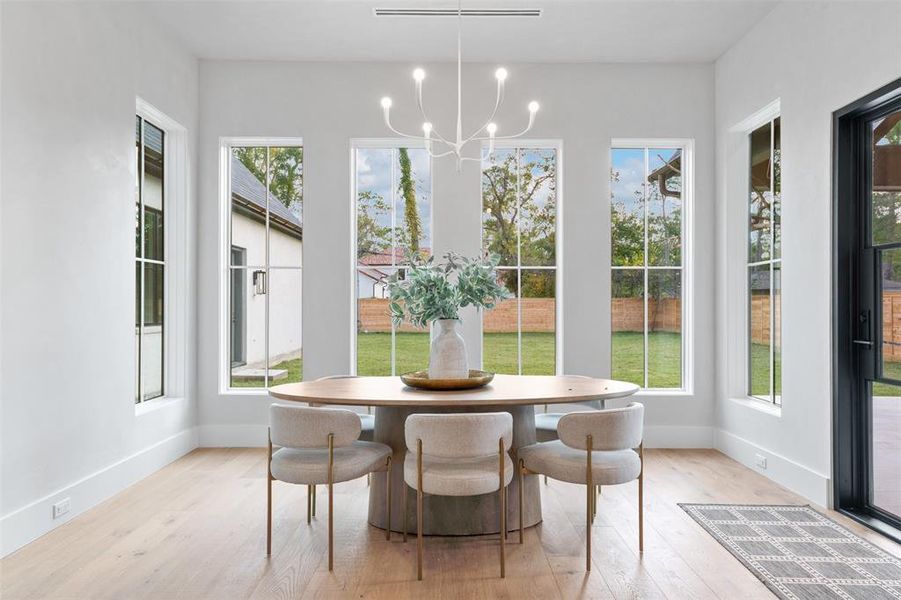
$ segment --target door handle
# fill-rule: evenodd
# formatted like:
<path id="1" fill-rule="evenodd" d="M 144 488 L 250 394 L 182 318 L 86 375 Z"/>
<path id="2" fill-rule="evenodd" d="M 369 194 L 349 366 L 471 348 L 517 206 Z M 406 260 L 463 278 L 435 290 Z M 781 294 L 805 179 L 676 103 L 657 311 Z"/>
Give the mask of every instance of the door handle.
<path id="1" fill-rule="evenodd" d="M 854 344 L 861 345 L 869 347 L 873 347 L 873 342 L 868 340 L 852 340 L 853 345 Z"/>

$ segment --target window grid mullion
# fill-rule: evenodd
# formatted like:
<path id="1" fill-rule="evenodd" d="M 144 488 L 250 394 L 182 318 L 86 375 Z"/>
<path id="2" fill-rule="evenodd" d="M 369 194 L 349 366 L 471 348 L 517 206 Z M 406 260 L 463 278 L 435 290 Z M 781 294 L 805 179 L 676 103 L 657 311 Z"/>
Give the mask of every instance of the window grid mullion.
<path id="1" fill-rule="evenodd" d="M 770 331 L 769 342 L 770 388 L 770 401 L 775 405 L 775 352 L 774 348 L 775 340 L 774 334 L 775 330 L 775 308 L 774 295 L 775 276 L 773 260 L 775 256 L 775 164 L 774 146 L 775 136 L 775 119 L 770 124 L 770 166 L 771 170 L 770 177 L 770 212 L 769 227 L 770 233 L 769 274 L 770 283 L 769 288 L 770 303 L 769 326 Z"/>
<path id="2" fill-rule="evenodd" d="M 144 193 L 145 187 L 145 120 L 140 117 L 140 153 L 139 218 L 140 229 L 138 258 L 140 274 L 139 283 L 139 300 L 140 308 L 138 318 L 139 325 L 137 367 L 138 402 L 144 402 L 143 363 L 144 324 L 145 316 L 145 267 L 144 263 L 145 245 Z"/>
<path id="3" fill-rule="evenodd" d="M 648 329 L 648 267 L 649 263 L 648 256 L 648 200 L 649 192 L 648 188 L 649 152 L 649 148 L 644 148 L 644 175 L 642 183 L 643 195 L 644 229 L 644 244 L 643 295 L 643 334 L 644 338 L 643 351 L 643 386 L 646 390 L 648 386 L 648 344 L 649 340 Z"/>
<path id="4" fill-rule="evenodd" d="M 269 378 L 270 350 L 269 346 L 270 338 L 270 287 L 269 283 L 270 275 L 269 269 L 270 257 L 270 194 L 269 190 L 270 186 L 270 146 L 265 146 L 266 160 L 264 191 L 266 200 L 265 217 L 265 246 L 264 250 L 265 262 L 264 290 L 265 294 L 264 305 L 264 325 L 265 329 L 264 336 L 264 388 L 269 388 Z"/>
<path id="5" fill-rule="evenodd" d="M 518 374 L 522 375 L 522 284 L 521 241 L 522 211 L 522 192 L 521 188 L 522 152 L 522 148 L 516 148 L 516 201 L 517 211 L 516 215 L 517 253 L 517 345 L 518 367 Z"/>
<path id="6" fill-rule="evenodd" d="M 397 240 L 397 226 L 396 211 L 398 199 L 397 194 L 396 167 L 398 160 L 398 152 L 396 148 L 392 148 L 390 152 L 391 157 L 390 164 L 391 206 L 391 260 L 392 274 L 397 274 L 396 256 L 398 247 Z M 391 353 L 390 357 L 391 373 L 392 376 L 396 375 L 396 327 L 392 319 L 391 324 Z"/>

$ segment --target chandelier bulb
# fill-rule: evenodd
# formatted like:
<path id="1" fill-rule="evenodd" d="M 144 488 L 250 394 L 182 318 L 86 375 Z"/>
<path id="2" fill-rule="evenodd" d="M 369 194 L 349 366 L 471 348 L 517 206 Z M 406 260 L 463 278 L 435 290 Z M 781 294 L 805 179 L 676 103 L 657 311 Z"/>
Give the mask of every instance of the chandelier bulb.
<path id="1" fill-rule="evenodd" d="M 487 133 L 493 138 L 496 133 L 497 129 L 497 125 L 496 124 L 492 122 L 487 125 L 486 128 Z"/>
<path id="2" fill-rule="evenodd" d="M 425 122 L 422 126 L 422 129 L 426 136 L 427 137 L 429 136 L 432 130 L 433 125 L 429 122 Z"/>
<path id="3" fill-rule="evenodd" d="M 381 99 L 381 105 L 383 109 L 388 109 L 392 106 L 392 102 L 391 98 L 386 96 Z"/>
<path id="4" fill-rule="evenodd" d="M 539 109 L 539 103 L 535 101 L 531 101 L 528 105 L 528 109 L 530 113 L 534 113 L 538 111 Z"/>
<path id="5" fill-rule="evenodd" d="M 413 72 L 413 77 L 416 82 L 422 82 L 425 77 L 425 71 L 421 68 L 416 68 Z"/>
<path id="6" fill-rule="evenodd" d="M 502 82 L 507 78 L 508 74 L 507 70 L 505 68 L 501 67 L 496 70 L 495 75 L 496 79 L 500 82 Z"/>

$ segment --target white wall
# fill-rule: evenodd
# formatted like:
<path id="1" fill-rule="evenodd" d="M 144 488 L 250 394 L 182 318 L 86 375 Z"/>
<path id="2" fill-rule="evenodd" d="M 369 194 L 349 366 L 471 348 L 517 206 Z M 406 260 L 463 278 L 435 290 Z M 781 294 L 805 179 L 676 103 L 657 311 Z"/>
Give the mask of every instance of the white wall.
<path id="1" fill-rule="evenodd" d="M 0 340 L 2 429 L 0 456 L 2 555 L 114 493 L 196 445 L 192 375 L 180 384 L 184 399 L 149 404 L 137 412 L 134 403 L 134 118 L 137 95 L 187 127 L 189 148 L 194 147 L 198 105 L 197 62 L 130 6 L 105 4 L 2 3 L 2 14 L 2 196 L 3 210 L 0 282 L 3 297 Z M 192 374 L 194 343 L 193 235 L 186 235 L 185 259 L 180 266 L 187 288 L 178 300 L 187 326 L 184 359 Z M 70 496 L 73 510 L 65 518 L 52 522 L 50 504 Z M 191 232 L 194 209 L 189 206 L 179 231 Z"/>
<path id="2" fill-rule="evenodd" d="M 752 467 L 757 453 L 769 458 L 766 474 L 823 506 L 829 501 L 831 408 L 830 322 L 831 300 L 831 112 L 901 76 L 901 38 L 896 31 L 901 19 L 901 3 L 782 3 L 716 63 L 717 206 L 717 296 L 716 405 L 719 448 Z M 747 203 L 747 151 L 744 136 L 729 129 L 776 99 L 781 99 L 782 152 L 783 302 L 782 322 L 783 392 L 781 413 L 762 409 L 760 404 L 744 400 L 744 273 Z"/>
<path id="3" fill-rule="evenodd" d="M 216 310 L 220 285 L 218 146 L 220 136 L 296 136 L 304 139 L 304 378 L 350 372 L 352 320 L 350 138 L 386 138 L 378 101 L 385 94 L 393 97 L 398 127 L 416 132 L 420 124 L 413 117 L 411 64 L 201 62 L 201 67 L 201 166 L 199 236 L 199 378 L 201 443 L 212 445 L 260 445 L 265 438 L 266 408 L 270 401 L 264 394 L 219 393 L 220 316 Z M 696 159 L 694 356 L 696 369 L 694 394 L 646 397 L 649 443 L 670 446 L 711 446 L 713 439 L 713 389 L 709 366 L 713 361 L 713 74 L 711 65 L 509 65 L 506 108 L 497 120 L 502 131 L 512 131 L 524 122 L 526 101 L 536 98 L 543 105 L 531 137 L 563 140 L 563 356 L 565 372 L 609 376 L 609 148 L 612 137 L 695 138 Z M 480 251 L 480 173 L 476 163 L 467 163 L 460 174 L 451 159 L 436 161 L 433 169 L 435 254 L 452 249 L 472 255 Z M 436 127 L 447 132 L 454 116 L 454 73 L 452 65 L 425 65 L 428 72 L 425 100 Z M 464 121 L 471 126 L 487 115 L 493 100 L 493 65 L 470 64 L 464 67 Z M 471 314 L 465 316 L 465 334 L 474 365 L 479 361 L 478 319 Z"/>
<path id="4" fill-rule="evenodd" d="M 268 295 L 270 315 L 269 346 L 270 366 L 274 366 L 286 358 L 299 357 L 302 349 L 302 328 L 300 304 L 302 297 L 302 275 L 299 271 L 288 269 L 274 269 L 269 272 Z M 266 355 L 266 295 L 256 294 L 253 282 L 253 268 L 243 269 L 245 298 L 245 361 L 247 366 L 257 369 L 265 367 Z M 231 216 L 232 245 L 246 249 L 245 264 L 251 267 L 264 265 L 266 248 L 265 223 L 236 212 Z M 298 238 L 272 227 L 270 231 L 269 246 L 271 264 L 281 266 L 290 265 L 297 266 L 303 263 L 303 242 Z"/>

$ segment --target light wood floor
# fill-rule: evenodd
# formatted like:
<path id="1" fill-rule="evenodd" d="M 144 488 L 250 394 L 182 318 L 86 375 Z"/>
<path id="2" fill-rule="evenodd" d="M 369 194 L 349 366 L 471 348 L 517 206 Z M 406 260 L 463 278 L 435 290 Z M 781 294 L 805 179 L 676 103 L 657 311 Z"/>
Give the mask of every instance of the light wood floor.
<path id="1" fill-rule="evenodd" d="M 646 542 L 643 557 L 637 551 L 636 484 L 604 488 L 593 530 L 593 571 L 584 573 L 584 487 L 554 482 L 543 488 L 544 523 L 527 531 L 523 547 L 509 537 L 506 580 L 498 578 L 497 538 L 426 538 L 425 582 L 416 582 L 414 537 L 405 545 L 397 534 L 387 543 L 382 532 L 366 525 L 367 488 L 364 480 L 336 485 L 336 562 L 333 574 L 326 569 L 326 494 L 319 493 L 319 518 L 309 527 L 305 520 L 305 489 L 276 482 L 273 557 L 265 557 L 265 450 L 252 449 L 199 449 L 0 562 L 0 595 L 4 600 L 98 598 L 124 599 L 339 598 L 577 598 L 723 598 L 727 599 L 772 598 L 767 589 L 678 507 L 677 502 L 714 502 L 805 504 L 803 499 L 712 450 L 646 450 Z M 896 555 L 901 555 L 901 547 L 832 512 L 828 515 Z"/>

